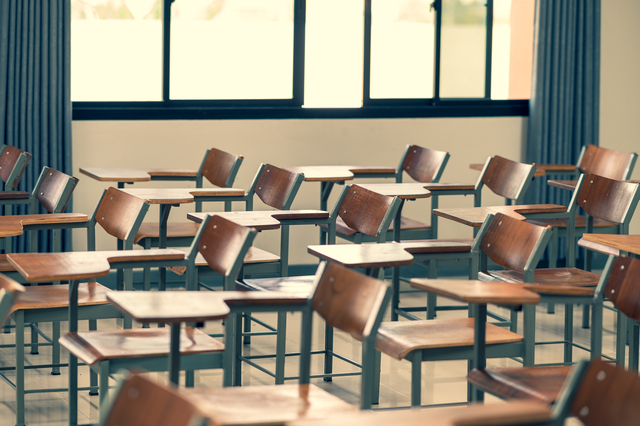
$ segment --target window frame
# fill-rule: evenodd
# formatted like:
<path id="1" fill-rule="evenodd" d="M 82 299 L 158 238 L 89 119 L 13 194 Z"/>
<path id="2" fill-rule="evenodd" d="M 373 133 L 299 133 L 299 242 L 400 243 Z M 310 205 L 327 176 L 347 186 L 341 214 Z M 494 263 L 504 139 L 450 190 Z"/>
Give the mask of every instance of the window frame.
<path id="1" fill-rule="evenodd" d="M 396 118 L 528 116 L 529 100 L 491 100 L 491 71 L 493 8 L 493 0 L 487 0 L 485 80 L 485 98 L 462 99 L 440 98 L 439 93 L 440 71 L 440 46 L 442 22 L 440 13 L 442 0 L 434 0 L 431 6 L 435 9 L 435 31 L 434 98 L 393 99 L 370 99 L 371 36 L 371 0 L 364 0 L 363 99 L 362 107 L 346 108 L 304 108 L 304 76 L 306 0 L 294 0 L 294 29 L 292 99 L 202 100 L 173 100 L 169 98 L 170 80 L 171 3 L 176 0 L 163 0 L 162 35 L 163 40 L 162 67 L 162 101 L 148 102 L 98 102 L 72 101 L 72 120 L 106 120 L 245 119 Z"/>

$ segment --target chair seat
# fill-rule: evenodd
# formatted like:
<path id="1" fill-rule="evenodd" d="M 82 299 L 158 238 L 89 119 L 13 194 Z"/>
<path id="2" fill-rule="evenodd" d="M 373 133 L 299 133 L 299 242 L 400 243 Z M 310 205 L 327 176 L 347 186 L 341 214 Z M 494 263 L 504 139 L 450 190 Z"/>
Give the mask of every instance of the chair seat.
<path id="1" fill-rule="evenodd" d="M 494 395 L 507 400 L 532 400 L 546 404 L 554 403 L 571 369 L 571 366 L 546 366 L 544 367 L 532 367 L 500 368 L 485 370 L 474 369 L 468 374 L 467 378 L 470 383 Z"/>
<path id="2" fill-rule="evenodd" d="M 107 359 L 153 357 L 168 356 L 170 345 L 170 328 L 153 328 L 69 333 L 60 338 L 60 344 L 72 353 L 79 359 L 90 365 Z M 224 344 L 208 335 L 200 330 L 191 327 L 187 327 L 182 330 L 180 344 L 180 353 L 184 355 L 200 353 L 219 352 L 224 351 Z"/>
<path id="3" fill-rule="evenodd" d="M 565 228 L 568 226 L 566 225 L 567 219 L 532 219 L 526 221 L 540 226 L 549 226 L 561 228 Z M 593 224 L 594 228 L 612 227 L 617 227 L 619 224 L 612 222 L 595 218 Z M 587 217 L 583 215 L 576 215 L 575 220 L 575 228 L 586 228 Z"/>
<path id="4" fill-rule="evenodd" d="M 283 277 L 256 279 L 247 279 L 242 282 L 237 282 L 237 288 L 240 290 L 261 291 L 280 292 L 285 292 L 306 297 L 308 297 L 315 279 L 315 276 L 309 276 Z"/>
<path id="5" fill-rule="evenodd" d="M 60 285 L 43 285 L 26 287 L 24 292 L 19 293 L 13 308 L 11 312 L 34 309 L 60 308 L 69 306 L 69 285 L 62 284 Z M 96 282 L 80 283 L 78 290 L 78 306 L 84 306 L 108 304 L 106 296 L 110 289 Z"/>
<path id="6" fill-rule="evenodd" d="M 470 252 L 474 239 L 428 239 L 426 240 L 403 240 L 398 243 L 408 252 L 413 255 L 439 253 L 453 253 Z"/>
<path id="7" fill-rule="evenodd" d="M 524 283 L 522 273 L 510 270 L 505 270 L 482 272 L 478 273 L 478 279 L 482 281 L 490 281 L 507 282 L 517 284 L 525 284 L 524 287 L 528 290 L 543 294 L 549 294 L 565 296 L 588 296 L 593 295 L 601 275 L 575 268 L 549 268 L 547 269 L 536 269 L 534 273 L 534 283 L 528 284 Z"/>
<path id="8" fill-rule="evenodd" d="M 204 413 L 209 419 L 215 419 L 216 426 L 229 425 L 249 425 L 282 424 L 297 420 L 325 418 L 333 414 L 356 412 L 356 408 L 337 397 L 325 391 L 314 385 L 300 385 L 286 384 L 275 386 L 251 386 L 220 388 L 179 389 L 181 394 Z"/>
<path id="9" fill-rule="evenodd" d="M 461 318 L 454 319 L 410 321 L 394 322 L 383 322 L 379 329 L 379 333 L 376 342 L 376 348 L 382 352 L 399 360 L 403 359 L 407 354 L 414 350 L 461 346 L 472 346 L 474 342 L 474 318 Z M 486 345 L 519 342 L 523 340 L 522 336 L 487 322 L 486 327 Z"/>
<path id="10" fill-rule="evenodd" d="M 30 195 L 28 192 L 18 191 L 0 191 L 0 200 L 11 199 L 28 199 Z"/>
<path id="11" fill-rule="evenodd" d="M 266 251 L 253 246 L 248 249 L 244 259 L 244 264 L 273 263 L 280 261 L 280 257 L 267 251 Z M 196 267 L 204 267 L 209 266 L 202 255 L 198 252 L 195 263 Z M 186 267 L 182 266 L 178 266 L 167 268 L 179 275 L 186 273 Z M 174 249 L 187 252 L 190 248 L 181 248 L 179 247 Z"/>
<path id="12" fill-rule="evenodd" d="M 431 228 L 430 225 L 402 216 L 401 221 L 401 231 L 429 229 Z M 346 225 L 344 221 L 339 217 L 336 220 L 336 234 L 349 237 L 357 233 L 356 231 Z M 389 228 L 389 231 L 393 231 L 393 221 Z M 325 224 L 319 225 L 325 229 L 329 227 Z"/>
<path id="13" fill-rule="evenodd" d="M 598 284 L 600 277 L 598 274 L 576 268 L 550 268 L 546 269 L 536 269 L 534 273 L 534 285 L 559 286 L 594 287 Z M 498 270 L 496 271 L 485 271 L 479 273 L 478 279 L 484 281 L 497 281 L 521 284 L 524 284 L 523 274 L 519 272 L 511 270 Z"/>
<path id="14" fill-rule="evenodd" d="M 193 222 L 185 222 L 181 223 L 167 223 L 167 238 L 171 238 L 194 237 L 196 234 L 200 224 Z M 142 239 L 149 238 L 159 238 L 159 223 L 147 222 L 143 222 L 139 229 L 134 240 L 134 244 L 138 244 Z"/>

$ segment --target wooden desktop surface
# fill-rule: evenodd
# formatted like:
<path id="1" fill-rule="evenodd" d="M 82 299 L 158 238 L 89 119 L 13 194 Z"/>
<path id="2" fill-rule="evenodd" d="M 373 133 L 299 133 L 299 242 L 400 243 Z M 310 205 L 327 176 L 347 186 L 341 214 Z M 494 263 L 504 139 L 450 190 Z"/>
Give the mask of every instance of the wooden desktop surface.
<path id="1" fill-rule="evenodd" d="M 465 225 L 473 227 L 480 227 L 489 214 L 503 213 L 519 220 L 525 220 L 525 215 L 539 213 L 559 213 L 566 212 L 566 207 L 561 205 L 547 204 L 537 204 L 533 205 L 519 205 L 503 206 L 481 207 L 436 209 L 433 211 L 435 215 L 446 218 Z"/>
<path id="2" fill-rule="evenodd" d="M 365 244 L 316 245 L 308 245 L 307 252 L 323 260 L 330 261 L 351 268 L 383 268 L 401 266 L 407 266 L 413 264 L 413 256 L 404 249 L 401 245 L 390 243 L 377 244 L 373 243 Z"/>
<path id="3" fill-rule="evenodd" d="M 12 253 L 7 255 L 8 262 L 26 279 L 30 282 L 42 282 L 90 279 L 105 276 L 109 273 L 112 263 L 146 261 L 167 261 L 184 259 L 184 253 L 178 250 L 170 249 L 152 249 L 150 250 L 127 250 L 51 253 Z"/>

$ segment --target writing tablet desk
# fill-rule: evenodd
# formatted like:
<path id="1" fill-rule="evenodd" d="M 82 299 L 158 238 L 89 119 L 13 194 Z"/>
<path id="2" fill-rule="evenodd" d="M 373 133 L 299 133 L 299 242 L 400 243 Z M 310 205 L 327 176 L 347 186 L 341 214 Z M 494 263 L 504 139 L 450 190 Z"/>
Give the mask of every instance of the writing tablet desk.
<path id="1" fill-rule="evenodd" d="M 550 186 L 562 189 L 571 191 L 575 190 L 578 181 L 576 180 L 550 180 L 546 183 Z M 624 182 L 636 183 L 640 183 L 640 180 L 625 180 Z"/>
<path id="2" fill-rule="evenodd" d="M 535 163 L 536 170 L 533 177 L 539 177 L 547 175 L 556 174 L 569 174 L 574 175 L 578 173 L 575 165 L 563 164 L 539 164 Z M 478 163 L 473 163 L 469 165 L 469 168 L 473 170 L 482 171 L 484 167 L 484 164 Z"/>
<path id="3" fill-rule="evenodd" d="M 268 293 L 231 291 L 211 292 L 171 291 L 161 292 L 112 292 L 107 295 L 108 300 L 118 309 L 140 323 L 169 323 L 171 328 L 168 369 L 170 381 L 177 386 L 180 368 L 180 336 L 182 323 L 201 323 L 205 321 L 227 319 L 225 323 L 225 351 L 217 366 L 224 369 L 224 386 L 234 385 L 231 372 L 234 371 L 237 355 L 241 353 L 241 335 L 240 324 L 235 318 L 235 314 L 244 312 L 303 311 L 303 316 L 309 315 L 307 297 L 275 292 Z"/>
<path id="4" fill-rule="evenodd" d="M 69 332 L 78 332 L 78 304 L 79 296 L 78 289 L 80 282 L 106 276 L 112 268 L 118 269 L 123 268 L 169 266 L 175 266 L 184 265 L 184 253 L 176 250 L 164 249 L 149 250 L 76 252 L 54 253 L 15 253 L 6 255 L 9 262 L 27 281 L 35 283 L 62 281 L 69 281 L 68 303 L 54 303 L 49 309 L 62 320 L 66 311 L 69 324 Z M 69 358 L 69 390 L 70 424 L 77 424 L 77 411 L 78 365 L 77 358 L 70 353 Z M 82 296 L 86 307 L 94 305 L 96 310 L 113 309 L 104 303 L 104 295 L 97 297 L 90 293 Z M 126 287 L 133 283 L 125 283 Z M 35 317 L 34 322 L 39 321 Z"/>
<path id="5" fill-rule="evenodd" d="M 163 181 L 192 181 L 197 182 L 198 171 L 194 170 L 166 169 L 135 169 L 113 168 L 80 168 L 79 171 L 83 174 L 91 178 L 101 182 L 116 182 L 119 189 L 123 189 L 126 184 L 132 184 L 136 182 Z M 197 188 L 202 186 L 201 179 Z"/>
<path id="6" fill-rule="evenodd" d="M 344 184 L 345 181 L 357 178 L 393 178 L 397 175 L 395 168 L 389 167 L 344 166 L 302 166 L 298 167 L 287 167 L 286 169 L 293 172 L 303 174 L 305 182 L 321 182 L 320 201 L 320 209 L 327 211 L 327 202 L 334 184 Z"/>
<path id="7" fill-rule="evenodd" d="M 485 207 L 461 208 L 448 208 L 435 210 L 434 214 L 474 228 L 479 228 L 489 214 L 503 213 L 519 220 L 525 220 L 525 216 L 531 218 L 542 215 L 547 215 L 557 213 L 565 213 L 567 210 L 566 206 L 551 204 L 537 204 L 533 205 L 513 205 Z"/>
<path id="8" fill-rule="evenodd" d="M 41 214 L 19 215 L 0 216 L 0 239 L 22 235 L 26 231 L 34 231 L 30 233 L 30 247 L 34 250 L 37 244 L 37 230 L 44 230 L 83 228 L 87 226 L 88 216 L 84 214 L 76 213 L 64 213 L 52 214 Z M 21 277 L 5 259 L 5 255 L 0 255 L 0 271 L 14 279 L 20 281 Z M 54 233 L 53 238 L 53 247 L 55 251 L 60 250 L 61 241 L 58 233 Z M 10 244 L 8 238 L 5 242 L 5 252 L 9 252 Z"/>
<path id="9" fill-rule="evenodd" d="M 621 252 L 625 252 L 635 257 L 640 257 L 640 235 L 599 234 L 593 234 L 585 233 L 579 241 L 578 244 L 583 247 L 605 254 L 619 256 Z"/>

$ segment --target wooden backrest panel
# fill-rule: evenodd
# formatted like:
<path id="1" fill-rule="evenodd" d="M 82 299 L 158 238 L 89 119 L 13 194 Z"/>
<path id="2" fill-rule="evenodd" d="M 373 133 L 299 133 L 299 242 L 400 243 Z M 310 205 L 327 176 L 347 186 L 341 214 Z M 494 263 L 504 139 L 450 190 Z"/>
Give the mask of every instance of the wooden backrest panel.
<path id="1" fill-rule="evenodd" d="M 614 180 L 592 174 L 589 174 L 584 177 L 583 183 L 577 198 L 578 205 L 584 209 L 589 215 L 599 219 L 620 223 L 624 220 L 626 213 L 631 206 L 634 196 L 639 188 L 638 184 Z"/>
<path id="2" fill-rule="evenodd" d="M 364 234 L 375 237 L 382 222 L 393 201 L 392 197 L 387 196 L 368 190 L 357 185 L 351 185 L 339 208 L 338 215 L 342 218 L 346 225 L 355 230 Z"/>
<path id="3" fill-rule="evenodd" d="M 52 213 L 63 195 L 64 190 L 69 180 L 73 180 L 73 186 L 72 193 L 79 180 L 77 178 L 70 176 L 49 167 L 43 179 L 40 187 L 35 196 L 38 200 L 47 211 Z M 62 201 L 65 207 L 69 200 L 71 192 L 68 199 Z M 64 213 L 64 208 L 60 211 Z"/>
<path id="4" fill-rule="evenodd" d="M 255 187 L 255 192 L 262 201 L 269 206 L 278 209 L 282 209 L 286 200 L 286 198 L 294 184 L 297 175 L 298 174 L 269 164 L 266 164 L 257 180 Z"/>
<path id="5" fill-rule="evenodd" d="M 97 223 L 99 223 L 107 233 L 119 239 L 124 240 L 128 237 L 146 201 L 112 187 L 110 187 L 105 193 L 96 211 L 95 218 Z"/>
<path id="6" fill-rule="evenodd" d="M 234 223 L 219 216 L 212 216 L 206 224 L 203 221 L 204 230 L 203 230 L 198 243 L 198 250 L 206 260 L 210 268 L 225 276 L 229 274 L 243 247 L 244 242 L 249 234 L 252 232 L 251 229 Z"/>
<path id="7" fill-rule="evenodd" d="M 578 166 L 579 170 L 586 174 L 590 173 L 617 180 L 623 180 L 628 178 L 625 174 L 631 161 L 636 154 L 617 151 L 599 147 L 594 145 L 588 145 Z"/>
<path id="8" fill-rule="evenodd" d="M 483 237 L 481 242 L 480 247 L 496 264 L 515 271 L 523 272 L 527 262 L 546 228 L 523 221 L 498 213 L 494 218 Z"/>
<path id="9" fill-rule="evenodd" d="M 626 316 L 640 322 L 640 259 L 625 257 L 617 257 L 610 271 L 604 292 L 604 296 L 610 299 L 619 310 L 623 312 Z"/>
<path id="10" fill-rule="evenodd" d="M 350 334 L 358 340 L 362 340 L 364 335 L 368 335 L 383 302 L 387 286 L 384 282 L 367 276 L 333 263 L 327 263 L 312 299 L 312 308 L 324 318 L 327 324 Z"/>
<path id="11" fill-rule="evenodd" d="M 621 367 L 615 366 L 598 359 L 591 362 L 582 381 L 575 397 L 571 405 L 571 412 L 586 426 L 600 426 L 604 425 L 627 426 L 636 426 L 640 421 L 640 405 L 637 400 L 640 393 L 640 377 L 635 373 L 627 371 Z"/>
<path id="12" fill-rule="evenodd" d="M 2 327 L 8 316 L 15 301 L 16 293 L 25 291 L 23 286 L 12 279 L 0 273 L 0 327 Z"/>
<path id="13" fill-rule="evenodd" d="M 104 426 L 186 426 L 193 425 L 194 420 L 200 417 L 199 413 L 195 406 L 173 389 L 154 382 L 139 375 L 134 374 L 123 383 L 114 401 L 103 425 Z"/>
<path id="14" fill-rule="evenodd" d="M 499 156 L 494 156 L 488 166 L 482 178 L 483 183 L 492 190 L 495 194 L 514 200 L 520 195 L 520 191 L 526 183 L 525 181 L 528 177 L 532 169 L 535 169 L 535 165 L 516 162 L 510 160 Z"/>
<path id="15" fill-rule="evenodd" d="M 415 145 L 408 147 L 408 151 L 402 166 L 402 168 L 413 180 L 423 183 L 431 183 L 436 173 L 441 167 L 443 162 L 447 160 L 448 156 L 447 152 L 432 150 Z"/>
<path id="16" fill-rule="evenodd" d="M 25 154 L 27 156 L 27 160 L 24 164 L 16 180 L 12 185 L 14 189 L 17 188 L 18 184 L 27 165 L 32 156 L 31 154 L 12 146 L 5 145 L 5 148 L 0 157 L 0 177 L 6 184 L 21 154 Z"/>
<path id="17" fill-rule="evenodd" d="M 211 183 L 219 187 L 225 187 L 230 173 L 236 160 L 243 158 L 240 156 L 236 156 L 212 147 L 209 152 L 204 162 L 202 170 L 202 175 Z"/>

